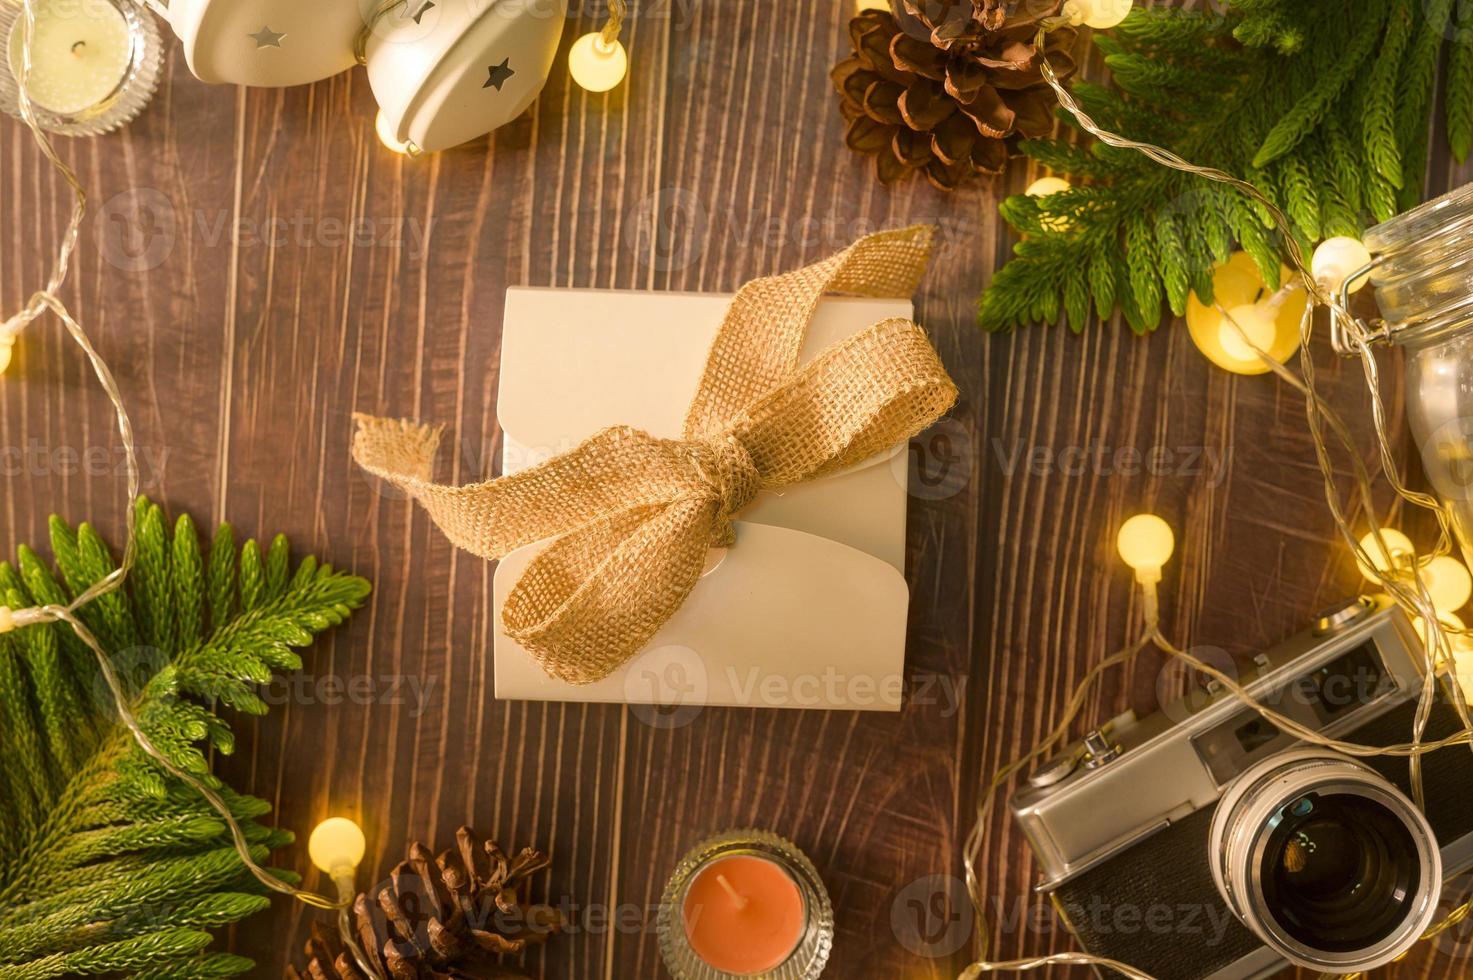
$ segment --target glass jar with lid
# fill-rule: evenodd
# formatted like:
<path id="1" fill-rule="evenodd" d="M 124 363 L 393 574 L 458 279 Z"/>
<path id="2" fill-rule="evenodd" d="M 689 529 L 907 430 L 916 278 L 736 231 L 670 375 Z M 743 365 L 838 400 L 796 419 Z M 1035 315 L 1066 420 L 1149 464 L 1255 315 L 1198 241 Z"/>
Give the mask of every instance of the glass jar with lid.
<path id="1" fill-rule="evenodd" d="M 1466 561 L 1473 565 L 1473 184 L 1468 184 L 1370 230 L 1363 238 L 1376 263 L 1369 276 L 1381 310 L 1381 320 L 1368 326 L 1363 339 L 1399 347 L 1404 353 L 1407 416 L 1431 486 L 1450 511 L 1453 527 Z M 1343 353 L 1352 352 L 1344 331 L 1337 326 L 1336 345 Z"/>

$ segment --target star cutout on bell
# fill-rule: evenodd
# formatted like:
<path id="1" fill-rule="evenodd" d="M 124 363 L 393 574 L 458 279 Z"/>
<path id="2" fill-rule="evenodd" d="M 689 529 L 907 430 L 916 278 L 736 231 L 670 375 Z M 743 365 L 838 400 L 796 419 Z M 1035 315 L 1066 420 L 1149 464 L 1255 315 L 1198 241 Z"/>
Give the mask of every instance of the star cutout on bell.
<path id="1" fill-rule="evenodd" d="M 257 50 L 268 47 L 281 48 L 285 33 L 273 32 L 269 26 L 264 26 L 259 32 L 246 35 L 256 42 Z"/>
<path id="2" fill-rule="evenodd" d="M 515 71 L 509 68 L 509 56 L 500 65 L 489 67 L 489 77 L 483 88 L 495 88 L 500 91 L 505 82 L 514 75 Z"/>

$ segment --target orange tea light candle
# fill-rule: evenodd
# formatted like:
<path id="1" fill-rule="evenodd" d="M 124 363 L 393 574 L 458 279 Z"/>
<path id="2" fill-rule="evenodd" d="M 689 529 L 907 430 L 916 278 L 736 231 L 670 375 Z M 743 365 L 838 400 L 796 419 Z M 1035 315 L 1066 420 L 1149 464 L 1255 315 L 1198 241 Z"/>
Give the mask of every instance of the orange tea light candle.
<path id="1" fill-rule="evenodd" d="M 789 959 L 805 933 L 807 916 L 804 900 L 797 882 L 779 865 L 762 857 L 734 856 L 716 860 L 697 873 L 689 887 L 683 905 L 684 929 L 694 953 L 714 968 L 732 974 L 752 974 L 768 972 Z"/>
<path id="2" fill-rule="evenodd" d="M 816 867 L 791 841 L 765 830 L 733 830 L 701 841 L 680 860 L 662 894 L 658 919 L 660 955 L 674 980 L 820 980 L 834 943 L 833 906 Z"/>

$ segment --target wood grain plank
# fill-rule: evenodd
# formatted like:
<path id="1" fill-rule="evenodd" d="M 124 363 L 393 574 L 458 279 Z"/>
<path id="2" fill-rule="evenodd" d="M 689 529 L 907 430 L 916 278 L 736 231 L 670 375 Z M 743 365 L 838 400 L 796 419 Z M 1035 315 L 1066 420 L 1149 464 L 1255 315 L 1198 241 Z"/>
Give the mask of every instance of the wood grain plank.
<path id="1" fill-rule="evenodd" d="M 1206 365 L 1179 327 L 1138 339 L 1120 325 L 983 337 L 974 327 L 974 299 L 1013 244 L 995 204 L 1035 176 L 1020 166 L 1003 181 L 945 197 L 918 183 L 885 190 L 847 149 L 826 71 L 845 51 L 846 3 L 672 3 L 636 6 L 625 34 L 633 65 L 628 84 L 607 95 L 584 94 L 557 71 L 534 109 L 487 141 L 421 161 L 392 156 L 374 141 L 372 100 L 361 72 L 281 93 L 208 88 L 171 57 L 158 102 L 129 129 L 102 140 L 65 143 L 97 203 L 69 291 L 130 398 L 151 495 L 205 523 L 229 518 L 245 533 L 288 532 L 295 545 L 374 579 L 373 604 L 321 647 L 266 721 L 240 721 L 240 751 L 221 766 L 232 783 L 273 800 L 279 824 L 304 833 L 330 811 L 358 816 L 371 833 L 366 881 L 387 875 L 411 837 L 446 842 L 463 821 L 510 844 L 550 845 L 556 863 L 541 885 L 574 919 L 571 933 L 526 961 L 536 977 L 662 977 L 653 922 L 662 887 L 679 854 L 701 836 L 737 825 L 765 826 L 794 838 L 817 862 L 835 899 L 839 939 L 830 976 L 949 978 L 967 961 L 967 921 L 926 915 L 961 875 L 960 854 L 983 776 L 1043 737 L 1084 672 L 1139 625 L 1134 596 L 1112 553 L 1113 530 L 1128 513 L 1150 506 L 1179 528 L 1181 548 L 1165 583 L 1171 635 L 1240 658 L 1297 630 L 1318 607 L 1359 587 L 1353 565 L 1334 541 L 1297 396 L 1272 380 L 1230 378 Z M 948 423 L 912 447 L 908 574 L 912 593 L 905 711 L 897 715 L 710 709 L 671 729 L 620 707 L 498 703 L 490 684 L 491 566 L 451 548 L 416 510 L 361 476 L 346 453 L 353 410 L 409 415 L 452 424 L 439 475 L 462 482 L 495 474 L 502 440 L 495 413 L 503 293 L 510 284 L 720 291 L 830 253 L 869 229 L 932 222 L 942 234 L 917 310 L 963 393 Z M 0 508 L 9 541 L 41 541 L 52 510 L 121 532 L 121 487 L 114 474 L 58 465 L 65 452 L 115 447 L 105 402 L 52 324 L 28 333 L 0 390 L 0 464 L 16 459 Z M 63 229 L 67 199 L 17 125 L 0 122 L 0 302 L 16 304 L 45 274 L 44 249 Z M 1030 888 L 1034 871 L 1024 842 L 999 818 L 980 872 L 1003 917 L 992 947 L 1006 957 L 1072 945 Z M 313 913 L 284 901 L 228 938 L 272 977 L 296 954 Z M 1145 709 L 1186 680 L 1153 656 L 1107 680 L 1085 709 L 1092 718 Z M 1317 349 L 1323 384 L 1370 458 L 1369 422 L 1357 372 Z M 1465 961 L 1433 947 L 1388 971 L 1397 977 L 1460 977 Z M 1471 172 L 1434 153 L 1432 189 L 1460 184 Z M 595 4 L 572 19 L 563 44 L 598 24 Z M 275 856 L 281 867 L 306 867 L 301 843 Z M 1394 358 L 1387 358 L 1388 401 L 1398 399 Z M 1415 475 L 1408 438 L 1396 450 Z"/>

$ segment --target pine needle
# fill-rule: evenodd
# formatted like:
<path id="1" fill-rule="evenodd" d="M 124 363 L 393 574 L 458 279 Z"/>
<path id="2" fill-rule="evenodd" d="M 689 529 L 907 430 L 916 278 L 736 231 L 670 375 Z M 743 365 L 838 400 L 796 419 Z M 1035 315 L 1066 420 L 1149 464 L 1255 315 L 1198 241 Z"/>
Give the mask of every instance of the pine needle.
<path id="1" fill-rule="evenodd" d="M 1451 34 L 1445 97 L 1450 144 L 1460 160 L 1473 151 L 1473 31 L 1448 31 L 1454 0 L 1231 0 L 1224 14 L 1213 9 L 1137 8 L 1113 33 L 1094 36 L 1114 79 L 1111 87 L 1076 80 L 1073 93 L 1085 110 L 1110 129 L 1168 147 L 1186 158 L 1252 180 L 1290 216 L 1300 245 L 1311 247 L 1326 236 L 1358 234 L 1420 199 L 1426 166 L 1437 61 Z M 1072 329 L 1084 329 L 1090 308 L 1103 320 L 1119 312 L 1137 333 L 1156 329 L 1166 311 L 1181 315 L 1190 291 L 1209 302 L 1212 272 L 1235 246 L 1251 255 L 1268 285 L 1278 287 L 1281 248 L 1267 214 L 1240 196 L 1165 170 L 1136 154 L 1058 139 L 1024 142 L 1022 151 L 1039 164 L 1075 179 L 1073 190 L 1045 197 L 1012 196 L 1000 206 L 1002 215 L 1024 238 L 984 293 L 977 308 L 980 326 L 991 331 L 1056 320 L 1062 308 Z"/>
<path id="2" fill-rule="evenodd" d="M 71 975 L 214 978 L 241 974 L 254 965 L 242 957 L 206 953 L 213 930 L 259 912 L 268 904 L 231 845 L 226 825 L 200 797 L 144 756 L 119 722 L 91 654 L 64 625 L 47 623 L 0 635 L 0 743 L 6 758 L 0 769 L 0 980 L 34 980 Z M 344 621 L 367 598 L 369 584 L 307 558 L 292 572 L 287 541 L 276 537 L 265 556 L 254 540 L 237 550 L 228 525 L 215 535 L 207 558 L 187 516 L 170 528 L 158 507 L 142 499 L 137 516 L 139 562 L 126 588 L 84 608 L 82 617 L 105 641 L 133 701 L 132 709 L 152 742 L 178 766 L 218 786 L 203 750 L 209 745 L 226 752 L 234 746 L 229 724 L 215 713 L 215 702 L 254 713 L 266 710 L 254 687 L 302 664 L 294 649 L 309 646 L 315 635 Z M 70 600 L 114 567 L 113 558 L 94 531 L 52 518 L 50 529 L 57 570 L 23 547 L 14 566 L 0 562 L 0 596 L 13 608 Z M 243 826 L 258 861 L 292 836 L 256 823 L 271 807 L 221 786 L 220 791 Z"/>

